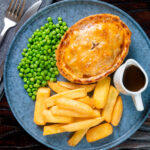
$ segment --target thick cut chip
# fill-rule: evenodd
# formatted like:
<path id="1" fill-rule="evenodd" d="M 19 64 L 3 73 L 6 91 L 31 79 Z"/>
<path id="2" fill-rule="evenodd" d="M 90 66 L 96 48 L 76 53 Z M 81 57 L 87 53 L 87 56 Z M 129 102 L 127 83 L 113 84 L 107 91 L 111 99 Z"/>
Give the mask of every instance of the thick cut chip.
<path id="1" fill-rule="evenodd" d="M 100 117 L 100 111 L 98 110 L 94 110 L 93 114 L 92 115 L 82 114 L 78 112 L 67 109 L 63 109 L 58 107 L 59 106 L 53 106 L 51 109 L 52 114 L 58 116 L 73 117 L 81 118 Z"/>
<path id="2" fill-rule="evenodd" d="M 117 126 L 119 123 L 121 119 L 123 110 L 123 105 L 121 96 L 118 96 L 116 103 L 114 107 L 114 111 L 113 109 L 111 124 L 114 126 Z"/>
<path id="3" fill-rule="evenodd" d="M 68 123 L 73 122 L 73 118 L 72 117 L 68 117 L 58 116 L 52 114 L 51 110 L 49 110 L 45 109 L 43 112 L 43 117 L 45 122 L 48 123 Z"/>
<path id="4" fill-rule="evenodd" d="M 88 130 L 87 135 L 86 133 L 86 138 L 88 142 L 94 142 L 101 139 L 106 137 L 112 134 L 113 132 L 113 127 L 108 123 L 103 123 L 105 124 L 101 124 Z"/>
<path id="5" fill-rule="evenodd" d="M 84 103 L 87 104 L 93 108 L 94 107 L 93 103 L 93 99 L 88 96 L 85 97 L 77 99 L 76 100 Z"/>
<path id="6" fill-rule="evenodd" d="M 96 85 L 97 84 L 92 84 L 84 85 L 72 83 L 70 82 L 58 81 L 57 83 L 60 85 L 69 89 L 74 89 L 81 88 L 85 88 L 87 92 L 91 92 L 93 89 L 94 91 L 94 89 Z"/>
<path id="7" fill-rule="evenodd" d="M 94 101 L 94 106 L 99 109 L 105 108 L 104 107 L 107 101 L 107 98 L 110 86 L 110 79 L 111 81 L 110 77 L 107 77 L 99 81 L 98 82 L 95 89 L 93 97 Z"/>
<path id="8" fill-rule="evenodd" d="M 75 146 L 82 140 L 88 129 L 81 129 L 83 130 L 76 131 L 68 141 L 68 145 L 73 146 Z"/>
<path id="9" fill-rule="evenodd" d="M 34 116 L 34 123 L 38 125 L 44 125 L 45 123 L 44 119 L 43 118 L 43 114 L 42 114 L 45 108 L 45 101 L 50 95 L 50 89 L 48 88 L 39 88 L 37 94 L 35 105 Z"/>
<path id="10" fill-rule="evenodd" d="M 46 135 L 50 135 L 60 133 L 62 133 L 64 131 L 59 127 L 63 125 L 61 124 L 52 124 L 54 125 L 50 125 L 44 126 L 43 135 L 45 136 Z"/>
<path id="11" fill-rule="evenodd" d="M 67 132 L 71 132 L 80 130 L 92 127 L 97 125 L 104 121 L 105 120 L 101 117 L 99 117 L 97 118 L 84 120 L 82 121 L 83 120 L 76 122 L 75 122 L 62 126 L 61 125 L 62 130 L 66 131 Z"/>
<path id="12" fill-rule="evenodd" d="M 58 83 L 54 82 L 52 82 L 48 81 L 48 85 L 54 92 L 59 93 L 67 91 L 69 91 L 69 89 L 59 85 Z"/>
<path id="13" fill-rule="evenodd" d="M 109 124 L 111 122 L 113 110 L 117 99 L 117 97 L 119 93 L 117 89 L 112 86 L 110 86 L 108 97 L 107 102 L 102 112 L 102 116 L 104 117 L 105 121 L 107 121 Z"/>
<path id="14" fill-rule="evenodd" d="M 59 98 L 61 97 L 65 97 L 73 99 L 81 98 L 87 96 L 87 92 L 86 92 L 85 88 L 80 88 L 78 89 L 66 91 L 58 94 L 56 94 L 48 98 L 45 103 L 46 107 L 50 107 L 54 105 L 55 102 L 54 101 Z"/>
<path id="15" fill-rule="evenodd" d="M 92 115 L 94 111 L 93 110 L 90 106 L 81 102 L 67 98 L 62 98 L 64 97 L 57 99 L 55 103 L 57 103 L 55 104 L 59 106 L 58 107 L 66 109 L 69 109 L 80 113 L 88 115 Z"/>

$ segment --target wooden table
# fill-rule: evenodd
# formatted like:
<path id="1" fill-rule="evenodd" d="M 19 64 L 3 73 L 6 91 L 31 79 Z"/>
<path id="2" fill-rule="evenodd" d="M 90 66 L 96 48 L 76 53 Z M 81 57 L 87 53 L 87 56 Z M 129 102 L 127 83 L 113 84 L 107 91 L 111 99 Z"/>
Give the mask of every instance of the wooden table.
<path id="1" fill-rule="evenodd" d="M 10 109 L 5 96 L 3 96 L 2 100 L 0 103 L 0 150 L 16 150 L 20 149 L 33 150 L 47 150 L 50 149 L 46 147 L 35 140 L 23 130 L 14 117 Z M 108 2 L 120 8 L 126 12 L 131 16 L 142 26 L 144 30 L 150 38 L 150 0 L 104 0 L 102 1 Z M 149 117 L 138 131 L 126 141 L 114 148 L 112 148 L 113 150 L 124 149 L 130 149 L 128 150 L 135 149 L 146 150 L 150 150 L 150 115 Z"/>

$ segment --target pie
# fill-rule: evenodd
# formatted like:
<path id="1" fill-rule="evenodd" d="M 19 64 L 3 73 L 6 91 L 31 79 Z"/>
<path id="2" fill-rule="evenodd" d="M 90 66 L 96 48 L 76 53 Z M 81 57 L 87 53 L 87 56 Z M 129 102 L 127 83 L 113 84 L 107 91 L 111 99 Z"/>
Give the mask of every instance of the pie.
<path id="1" fill-rule="evenodd" d="M 83 84 L 93 83 L 107 76 L 116 70 L 122 63 L 124 59 L 128 53 L 131 40 L 131 33 L 127 25 L 122 21 L 121 21 L 119 17 L 111 14 L 98 14 L 90 16 L 84 18 L 75 23 L 72 27 L 70 27 L 63 37 L 56 51 L 57 66 L 61 74 L 67 79 L 72 82 Z"/>

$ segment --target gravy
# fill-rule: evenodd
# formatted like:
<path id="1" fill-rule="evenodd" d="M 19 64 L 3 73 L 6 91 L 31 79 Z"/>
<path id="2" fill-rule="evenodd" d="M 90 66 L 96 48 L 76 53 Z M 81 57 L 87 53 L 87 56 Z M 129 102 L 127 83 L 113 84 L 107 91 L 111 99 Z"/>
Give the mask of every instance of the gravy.
<path id="1" fill-rule="evenodd" d="M 135 91 L 134 92 L 139 90 L 143 87 L 144 87 L 146 80 L 144 75 L 142 71 L 137 67 L 133 65 L 130 66 L 125 69 L 125 70 L 123 78 L 123 83 L 126 88 L 131 91 Z"/>

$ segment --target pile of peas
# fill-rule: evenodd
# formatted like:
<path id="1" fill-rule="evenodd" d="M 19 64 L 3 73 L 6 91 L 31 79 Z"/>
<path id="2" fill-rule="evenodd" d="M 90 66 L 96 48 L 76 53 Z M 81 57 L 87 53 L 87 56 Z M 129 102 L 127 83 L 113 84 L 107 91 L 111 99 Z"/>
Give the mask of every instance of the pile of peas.
<path id="1" fill-rule="evenodd" d="M 20 63 L 17 68 L 19 71 L 19 76 L 24 79 L 22 80 L 25 82 L 24 87 L 28 93 L 28 94 L 34 101 L 36 98 L 36 94 L 39 87 L 43 87 L 47 86 L 47 81 L 55 82 L 56 81 L 56 77 L 59 73 L 59 72 L 56 66 L 56 58 L 55 51 L 62 37 L 67 30 L 68 28 L 66 22 L 63 21 L 61 17 L 58 17 L 58 23 L 54 24 L 52 19 L 53 18 L 49 17 L 47 19 L 48 23 L 47 23 L 39 29 L 36 30 L 33 34 L 28 40 L 27 48 L 24 48 L 22 54 L 23 57 Z"/>

